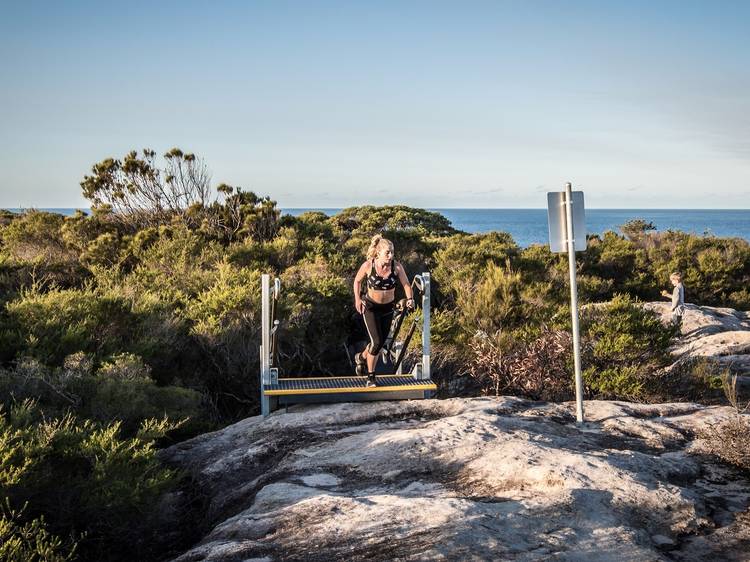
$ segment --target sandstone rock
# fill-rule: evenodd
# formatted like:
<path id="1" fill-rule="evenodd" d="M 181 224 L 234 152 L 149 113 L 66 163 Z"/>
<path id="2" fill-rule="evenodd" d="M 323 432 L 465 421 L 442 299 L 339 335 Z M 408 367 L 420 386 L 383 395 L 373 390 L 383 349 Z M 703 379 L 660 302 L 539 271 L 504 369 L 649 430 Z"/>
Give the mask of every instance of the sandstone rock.
<path id="1" fill-rule="evenodd" d="M 575 425 L 572 404 L 541 404 L 515 398 L 478 398 L 406 402 L 343 404 L 300 407 L 275 413 L 264 421 L 256 417 L 162 451 L 166 461 L 189 470 L 210 499 L 210 530 L 198 544 L 178 557 L 176 561 L 283 560 L 663 560 L 667 551 L 672 559 L 695 560 L 744 556 L 750 528 L 742 523 L 748 508 L 750 484 L 743 476 L 706 458 L 696 431 L 734 415 L 729 408 L 680 404 L 642 405 L 617 402 L 586 402 L 586 424 Z"/>
<path id="2" fill-rule="evenodd" d="M 707 358 L 741 377 L 739 388 L 746 389 L 750 387 L 750 327 L 750 315 L 746 312 L 723 308 L 686 304 L 681 329 L 681 336 L 672 351 L 677 363 L 696 358 Z M 643 304 L 646 308 L 659 314 L 665 323 L 671 321 L 670 303 L 653 302 Z"/>

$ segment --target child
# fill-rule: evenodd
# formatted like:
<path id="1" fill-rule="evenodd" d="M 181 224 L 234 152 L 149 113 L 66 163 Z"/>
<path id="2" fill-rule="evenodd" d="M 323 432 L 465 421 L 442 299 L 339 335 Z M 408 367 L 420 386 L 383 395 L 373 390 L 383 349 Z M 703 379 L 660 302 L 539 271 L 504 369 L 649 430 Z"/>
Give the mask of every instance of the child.
<path id="1" fill-rule="evenodd" d="M 674 272 L 669 276 L 674 288 L 671 294 L 664 289 L 661 293 L 662 296 L 669 298 L 671 297 L 672 302 L 671 306 L 672 316 L 672 322 L 676 325 L 681 325 L 684 308 L 684 287 L 682 283 L 682 276 L 680 272 Z"/>

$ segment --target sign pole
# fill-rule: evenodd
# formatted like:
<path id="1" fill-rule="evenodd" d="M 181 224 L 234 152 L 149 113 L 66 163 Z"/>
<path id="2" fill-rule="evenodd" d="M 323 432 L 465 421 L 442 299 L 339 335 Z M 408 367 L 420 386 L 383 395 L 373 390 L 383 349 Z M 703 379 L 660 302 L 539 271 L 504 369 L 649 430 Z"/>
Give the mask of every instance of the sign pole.
<path id="1" fill-rule="evenodd" d="M 582 389 L 583 385 L 581 372 L 580 341 L 577 292 L 576 269 L 575 244 L 573 229 L 573 218 L 572 185 L 566 182 L 565 200 L 567 245 L 569 264 L 571 299 L 572 332 L 573 342 L 576 395 L 576 418 L 578 423 L 583 423 L 583 402 Z"/>

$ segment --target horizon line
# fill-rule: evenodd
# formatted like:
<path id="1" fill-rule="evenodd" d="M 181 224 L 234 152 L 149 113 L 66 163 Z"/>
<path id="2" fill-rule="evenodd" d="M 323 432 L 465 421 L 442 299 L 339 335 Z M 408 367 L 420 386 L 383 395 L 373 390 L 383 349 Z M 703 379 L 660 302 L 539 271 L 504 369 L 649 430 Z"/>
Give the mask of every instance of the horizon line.
<path id="1" fill-rule="evenodd" d="M 276 206 L 281 210 L 305 210 L 338 211 L 358 207 L 388 207 L 403 206 L 411 208 L 436 211 L 467 210 L 547 210 L 547 207 L 424 207 L 398 204 L 390 205 L 381 205 L 363 204 L 337 207 L 301 206 L 292 207 Z M 750 208 L 702 207 L 683 207 L 679 208 L 669 207 L 585 207 L 585 210 L 637 211 L 750 211 Z M 15 207 L 0 206 L 0 210 L 4 210 L 12 212 L 32 210 L 46 211 L 63 210 L 75 210 L 90 211 L 91 207 L 76 206 L 68 207 L 41 207 L 37 206 Z"/>

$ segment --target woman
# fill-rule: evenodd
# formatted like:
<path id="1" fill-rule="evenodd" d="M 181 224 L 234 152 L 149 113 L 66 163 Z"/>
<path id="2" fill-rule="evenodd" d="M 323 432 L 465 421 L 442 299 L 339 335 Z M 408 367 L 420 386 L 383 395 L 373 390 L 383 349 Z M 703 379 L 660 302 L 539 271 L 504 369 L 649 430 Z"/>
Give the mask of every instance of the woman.
<path id="1" fill-rule="evenodd" d="M 376 387 L 375 371 L 378 355 L 389 332 L 394 310 L 396 282 L 402 283 L 407 300 L 406 306 L 410 309 L 414 308 L 413 293 L 403 266 L 394 259 L 394 247 L 392 242 L 379 235 L 374 235 L 367 251 L 367 260 L 360 267 L 354 279 L 353 285 L 356 311 L 363 315 L 370 342 L 364 351 L 355 355 L 358 375 L 367 369 L 367 387 Z M 367 291 L 363 297 L 362 281 L 366 281 Z"/>

